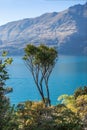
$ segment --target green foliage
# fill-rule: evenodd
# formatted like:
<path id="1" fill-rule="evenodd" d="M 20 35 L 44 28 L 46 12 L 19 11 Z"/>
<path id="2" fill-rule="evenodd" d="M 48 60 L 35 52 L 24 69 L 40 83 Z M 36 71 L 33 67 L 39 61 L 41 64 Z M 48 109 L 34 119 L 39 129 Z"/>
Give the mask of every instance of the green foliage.
<path id="1" fill-rule="evenodd" d="M 0 130 L 20 130 L 18 129 L 19 123 L 18 122 L 18 118 L 16 114 L 16 112 L 14 106 L 13 107 L 9 106 L 7 110 L 6 108 L 6 111 L 5 118 L 3 118 L 3 125 Z"/>
<path id="2" fill-rule="evenodd" d="M 34 80 L 38 90 L 42 98 L 42 99 L 46 106 L 50 106 L 51 104 L 49 91 L 48 82 L 50 75 L 55 65 L 57 58 L 58 53 L 57 52 L 54 48 L 51 48 L 44 45 L 41 45 L 37 47 L 33 45 L 30 44 L 26 46 L 25 51 L 25 55 L 23 59 L 24 59 L 26 64 L 28 68 L 32 74 Z M 46 91 L 46 96 L 44 93 L 44 88 Z M 46 99 L 48 100 L 45 100 Z"/>
<path id="3" fill-rule="evenodd" d="M 62 95 L 58 97 L 58 100 L 61 101 L 62 104 L 64 104 L 70 109 L 74 112 L 77 112 L 76 105 L 76 101 L 74 96 L 72 95 L 68 96 L 70 95 L 64 94 L 66 95 Z"/>
<path id="4" fill-rule="evenodd" d="M 7 51 L 3 51 L 2 56 L 2 57 L 6 57 L 8 53 Z"/>
<path id="5" fill-rule="evenodd" d="M 73 110 L 68 109 L 65 105 L 61 104 L 60 104 L 56 106 L 55 105 L 56 116 L 56 120 L 55 120 L 57 124 L 58 128 L 58 129 L 63 130 L 61 129 L 68 130 L 81 130 L 81 123 L 80 125 L 81 121 L 77 115 L 76 116 L 74 112 L 71 111 Z"/>
<path id="6" fill-rule="evenodd" d="M 83 86 L 85 87 L 80 87 L 76 89 L 74 93 L 74 97 L 76 98 L 81 95 L 87 95 L 87 86 Z"/>
<path id="7" fill-rule="evenodd" d="M 84 128 L 87 127 L 87 87 L 86 86 L 84 87 L 81 88 L 81 87 L 77 89 L 74 93 L 75 94 L 68 96 L 70 95 L 62 95 L 57 99 L 61 101 L 61 103 L 65 104 L 65 106 L 71 110 L 73 112 L 74 112 L 75 115 L 78 116 L 81 121 L 81 126 L 82 124 Z"/>
<path id="8" fill-rule="evenodd" d="M 87 87 L 82 88 L 78 88 L 73 95 L 62 95 L 57 99 L 61 101 L 61 104 L 59 104 L 55 106 L 50 106 L 46 107 L 49 101 L 50 97 L 49 98 L 49 93 L 47 93 L 47 97 L 44 96 L 43 89 L 43 80 L 44 80 L 46 87 L 47 92 L 49 92 L 48 87 L 48 80 L 51 72 L 56 62 L 57 54 L 56 50 L 53 48 L 49 48 L 46 46 L 42 45 L 38 47 L 36 47 L 32 45 L 27 45 L 26 49 L 25 47 L 26 54 L 24 58 L 25 61 L 27 62 L 32 73 L 38 89 L 42 96 L 43 101 L 39 102 L 36 102 L 28 101 L 18 104 L 16 108 L 15 107 L 11 107 L 10 104 L 9 98 L 6 97 L 6 94 L 12 91 L 12 88 L 6 87 L 5 85 L 5 81 L 10 78 L 9 77 L 6 67 L 10 64 L 12 63 L 12 58 L 6 58 L 7 52 L 3 52 L 4 60 L 3 57 L 0 61 L 0 130 L 82 130 L 87 127 Z M 39 82 L 40 76 L 41 80 Z M 42 74 L 42 78 L 41 75 L 41 73 Z"/>
<path id="9" fill-rule="evenodd" d="M 75 103 L 75 99 L 73 95 L 70 95 L 70 96 L 66 94 L 64 95 L 60 95 L 62 96 L 58 97 L 58 100 L 62 100 L 62 103 L 66 104 L 71 103 L 75 104 L 73 103 Z"/>
<path id="10" fill-rule="evenodd" d="M 8 53 L 5 52 L 1 55 L 4 56 L 4 59 L 3 57 L 0 61 L 0 85 L 4 86 L 2 85 L 4 85 L 6 80 L 10 78 L 9 77 L 8 73 L 6 69 L 7 65 L 11 64 L 13 60 L 11 59 L 13 58 L 7 58 L 5 57 L 6 55 Z"/>
<path id="11" fill-rule="evenodd" d="M 17 115 L 19 119 L 19 130 L 63 130 L 61 129 L 66 130 L 81 130 L 80 119 L 74 114 L 76 113 L 74 113 L 64 105 L 60 105 L 62 104 L 56 106 L 46 107 L 45 106 L 43 103 L 44 102 L 36 102 L 26 101 L 26 102 L 19 104 L 18 103 L 17 110 Z"/>
<path id="12" fill-rule="evenodd" d="M 83 125 L 87 127 L 87 94 L 85 95 L 78 96 L 76 100 L 77 112 L 81 119 L 82 119 Z"/>
<path id="13" fill-rule="evenodd" d="M 8 53 L 4 52 L 3 53 L 2 55 L 5 57 L 0 60 L 0 130 L 4 130 L 6 125 L 7 125 L 9 117 L 10 117 L 8 113 L 9 113 L 10 105 L 9 98 L 8 98 L 4 95 L 12 91 L 12 89 L 10 88 L 6 88 L 5 86 L 5 82 L 8 78 L 9 80 L 9 76 L 7 71 L 6 68 L 8 64 L 11 64 L 12 60 L 12 58 L 5 58 L 6 54 Z"/>
<path id="14" fill-rule="evenodd" d="M 39 65 L 40 67 L 44 66 L 42 67 L 47 67 L 51 65 L 55 64 L 55 63 L 57 56 L 57 52 L 54 48 L 50 48 L 44 45 L 41 45 L 37 47 L 31 44 L 27 45 L 25 49 L 25 53 L 24 60 L 29 60 L 30 57 L 32 60 L 33 65 Z"/>

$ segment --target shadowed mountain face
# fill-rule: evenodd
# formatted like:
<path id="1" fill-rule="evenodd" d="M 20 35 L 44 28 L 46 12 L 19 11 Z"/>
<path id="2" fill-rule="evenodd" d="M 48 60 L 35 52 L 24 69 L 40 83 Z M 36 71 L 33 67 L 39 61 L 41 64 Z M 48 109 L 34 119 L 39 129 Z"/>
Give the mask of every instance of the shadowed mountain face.
<path id="1" fill-rule="evenodd" d="M 85 55 L 87 54 L 87 3 L 84 5 L 76 5 L 64 11 L 57 13 L 58 12 L 48 13 L 44 14 L 39 17 L 33 18 L 29 18 L 22 20 L 11 22 L 6 24 L 2 26 L 0 26 L 0 51 L 2 51 L 4 49 L 9 50 L 10 54 L 21 54 L 23 53 L 23 49 L 28 43 L 32 43 L 36 45 L 43 43 L 50 46 L 54 46 L 58 47 L 58 49 L 59 53 L 64 54 Z"/>

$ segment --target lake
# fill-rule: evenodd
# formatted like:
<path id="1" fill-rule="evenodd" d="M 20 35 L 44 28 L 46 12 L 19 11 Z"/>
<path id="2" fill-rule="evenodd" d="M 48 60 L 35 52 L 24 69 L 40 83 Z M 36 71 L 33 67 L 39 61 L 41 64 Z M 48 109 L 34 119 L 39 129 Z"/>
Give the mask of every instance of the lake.
<path id="1" fill-rule="evenodd" d="M 58 61 L 54 68 L 49 80 L 49 84 L 51 100 L 53 105 L 54 105 L 58 104 L 57 97 L 63 94 L 74 94 L 72 93 L 76 90 L 75 89 L 81 86 L 86 86 L 87 84 L 87 56 L 59 56 L 58 59 Z M 11 66 L 10 65 L 8 69 L 10 77 L 10 78 L 6 83 L 7 86 L 11 86 L 13 88 L 13 92 L 7 95 L 8 97 L 9 95 L 12 104 L 16 104 L 20 102 L 27 101 L 25 100 L 30 100 L 37 101 L 41 99 L 39 94 L 37 90 L 31 74 L 27 68 L 26 67 L 23 60 L 22 61 L 22 57 L 16 56 L 12 58 L 14 60 Z"/>

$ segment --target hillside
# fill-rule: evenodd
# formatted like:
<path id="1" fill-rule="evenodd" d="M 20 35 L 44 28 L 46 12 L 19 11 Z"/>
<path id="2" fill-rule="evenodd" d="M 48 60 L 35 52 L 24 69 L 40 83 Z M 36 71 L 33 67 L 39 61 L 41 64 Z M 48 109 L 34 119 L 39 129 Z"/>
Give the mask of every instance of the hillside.
<path id="1" fill-rule="evenodd" d="M 10 22 L 4 25 L 0 26 L 0 51 L 2 51 L 4 49 L 9 50 L 10 54 L 22 54 L 23 52 L 23 48 L 29 43 L 33 43 L 36 45 L 42 43 L 46 44 L 50 46 L 54 46 L 58 47 L 59 53 L 63 54 L 67 54 L 82 55 L 87 54 L 87 25 L 86 27 L 87 19 L 87 3 L 84 5 L 76 5 L 69 8 L 68 9 L 61 12 L 57 12 L 47 13 L 35 18 L 29 18 L 17 21 Z"/>

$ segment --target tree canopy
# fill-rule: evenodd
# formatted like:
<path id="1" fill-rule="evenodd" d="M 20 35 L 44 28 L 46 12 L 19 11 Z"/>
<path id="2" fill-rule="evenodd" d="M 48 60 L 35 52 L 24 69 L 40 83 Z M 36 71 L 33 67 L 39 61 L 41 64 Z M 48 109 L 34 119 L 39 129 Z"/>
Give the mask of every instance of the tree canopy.
<path id="1" fill-rule="evenodd" d="M 62 95 L 57 99 L 60 100 L 62 104 L 63 104 L 77 115 L 79 116 L 82 121 L 83 127 L 86 128 L 87 126 L 87 86 L 83 86 L 85 87 L 80 87 L 76 89 L 73 95 Z"/>
<path id="2" fill-rule="evenodd" d="M 0 59 L 0 130 L 5 129 L 2 127 L 6 126 L 6 124 L 8 121 L 8 116 L 9 106 L 10 102 L 9 101 L 9 97 L 8 99 L 5 95 L 13 90 L 11 89 L 13 88 L 5 87 L 5 81 L 10 78 L 9 77 L 8 73 L 6 69 L 7 65 L 12 63 L 12 58 L 5 58 L 6 55 L 7 55 L 7 52 L 4 51 L 2 55 L 3 58 L 4 56 L 4 58 Z"/>
<path id="3" fill-rule="evenodd" d="M 26 64 L 28 68 L 32 74 L 34 80 L 39 92 L 44 103 L 48 105 L 51 105 L 49 90 L 48 83 L 49 78 L 52 71 L 55 65 L 57 59 L 58 53 L 56 49 L 55 48 L 51 48 L 47 46 L 43 45 L 37 46 L 37 47 L 31 44 L 28 44 L 25 49 L 25 54 L 24 59 Z M 46 89 L 46 94 L 45 96 L 44 89 Z"/>

